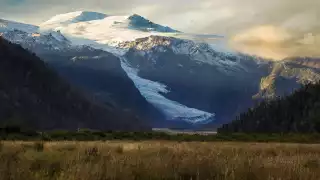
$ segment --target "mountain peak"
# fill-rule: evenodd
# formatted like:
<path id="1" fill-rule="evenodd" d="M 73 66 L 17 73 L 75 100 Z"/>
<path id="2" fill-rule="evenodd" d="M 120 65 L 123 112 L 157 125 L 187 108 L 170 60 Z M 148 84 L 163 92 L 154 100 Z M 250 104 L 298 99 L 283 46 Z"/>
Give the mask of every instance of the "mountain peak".
<path id="1" fill-rule="evenodd" d="M 134 14 L 128 17 L 129 23 L 129 27 L 140 30 L 149 31 L 166 32 L 180 32 L 178 31 L 173 29 L 167 26 L 164 26 L 154 23 L 147 19 L 137 14 Z"/>
<path id="2" fill-rule="evenodd" d="M 149 20 L 145 18 L 140 15 L 136 14 L 133 14 L 129 16 L 128 19 L 131 20 L 135 20 L 136 19 L 148 21 L 151 22 Z"/>
<path id="3" fill-rule="evenodd" d="M 107 17 L 107 15 L 102 13 L 97 12 L 85 11 L 74 11 L 76 12 L 72 12 L 64 14 L 60 14 L 53 17 L 41 25 L 63 24 L 62 25 L 73 23 L 90 21 L 95 20 L 99 20 L 103 19 Z"/>

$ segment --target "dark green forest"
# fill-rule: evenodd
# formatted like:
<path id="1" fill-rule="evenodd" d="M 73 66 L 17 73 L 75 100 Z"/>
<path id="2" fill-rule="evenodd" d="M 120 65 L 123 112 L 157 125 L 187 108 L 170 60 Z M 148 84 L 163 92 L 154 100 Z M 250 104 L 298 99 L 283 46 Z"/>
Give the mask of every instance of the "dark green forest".
<path id="1" fill-rule="evenodd" d="M 220 133 L 320 133 L 320 83 L 316 84 L 308 84 L 296 91 L 291 95 L 284 97 L 279 97 L 273 100 L 265 100 L 255 107 L 250 109 L 246 112 L 239 115 L 232 123 L 223 125 L 218 131 Z"/>
<path id="2" fill-rule="evenodd" d="M 320 143 L 320 133 L 307 134 L 287 133 L 289 134 L 271 133 L 267 134 L 263 133 L 252 133 L 248 134 L 244 133 L 229 133 L 227 134 L 221 133 L 214 135 L 192 134 L 171 134 L 163 132 L 143 131 L 136 132 L 132 131 L 101 131 L 86 129 L 78 129 L 77 131 L 63 130 L 39 131 L 22 127 L 17 125 L 8 125 L 4 126 L 0 126 L 0 140 L 12 140 L 35 141 L 98 141 L 121 140 L 137 141 L 154 140 L 162 140 L 180 142 L 223 142 L 227 141 L 242 142 L 279 142 L 302 143 Z"/>

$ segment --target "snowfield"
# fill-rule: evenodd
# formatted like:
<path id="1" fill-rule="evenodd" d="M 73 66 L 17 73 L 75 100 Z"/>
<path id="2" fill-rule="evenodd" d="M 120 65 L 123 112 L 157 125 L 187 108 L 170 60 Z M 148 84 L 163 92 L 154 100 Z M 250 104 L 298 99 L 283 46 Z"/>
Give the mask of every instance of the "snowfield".
<path id="1" fill-rule="evenodd" d="M 68 36 L 80 37 L 82 38 L 89 39 L 101 44 L 105 44 L 110 46 L 114 46 L 118 45 L 118 43 L 126 41 L 133 41 L 138 38 L 147 37 L 151 35 L 159 35 L 164 34 L 164 30 L 168 29 L 169 33 L 178 32 L 177 31 L 169 29 L 166 27 L 153 23 L 146 19 L 142 17 L 137 15 L 117 16 L 110 16 L 99 13 L 83 11 L 85 12 L 77 11 L 79 12 L 74 12 L 55 16 L 49 20 L 40 25 L 40 30 L 45 31 L 50 30 L 59 31 Z M 136 26 L 140 24 L 144 25 L 142 29 Z M 146 26 L 147 23 L 151 27 Z M 142 22 L 137 22 L 138 19 Z"/>

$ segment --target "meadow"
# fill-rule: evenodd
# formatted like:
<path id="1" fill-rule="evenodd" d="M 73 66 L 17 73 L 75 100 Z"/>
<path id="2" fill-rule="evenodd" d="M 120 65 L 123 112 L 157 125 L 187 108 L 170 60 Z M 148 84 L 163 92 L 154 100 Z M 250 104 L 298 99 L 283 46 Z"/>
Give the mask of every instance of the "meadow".
<path id="1" fill-rule="evenodd" d="M 170 180 L 209 180 L 213 179 L 222 180 L 320 180 L 320 144 L 269 143 L 229 142 L 180 142 L 170 141 L 154 140 L 152 141 L 93 141 L 89 142 L 71 141 L 54 141 L 50 142 L 36 141 L 32 142 L 14 141 L 1 141 L 0 146 L 0 180 L 107 180 L 146 180 L 144 179 L 157 180 L 163 179 Z"/>

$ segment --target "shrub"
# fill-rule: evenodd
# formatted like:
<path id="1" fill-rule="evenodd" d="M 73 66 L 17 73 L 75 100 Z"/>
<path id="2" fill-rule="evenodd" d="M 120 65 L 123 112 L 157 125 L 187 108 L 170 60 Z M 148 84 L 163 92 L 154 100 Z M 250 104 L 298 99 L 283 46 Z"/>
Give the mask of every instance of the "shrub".
<path id="1" fill-rule="evenodd" d="M 99 155 L 99 151 L 97 147 L 90 147 L 92 148 L 87 148 L 85 151 L 86 156 L 98 156 Z"/>
<path id="2" fill-rule="evenodd" d="M 4 146 L 3 142 L 1 140 L 0 142 L 0 152 L 3 150 Z"/>
<path id="3" fill-rule="evenodd" d="M 34 150 L 38 152 L 40 152 L 44 151 L 44 143 L 42 142 L 35 142 L 33 146 L 34 146 Z"/>
<path id="4" fill-rule="evenodd" d="M 115 151 L 117 152 L 115 153 L 122 154 L 124 153 L 124 147 L 122 145 L 118 145 L 120 146 L 117 146 Z"/>

